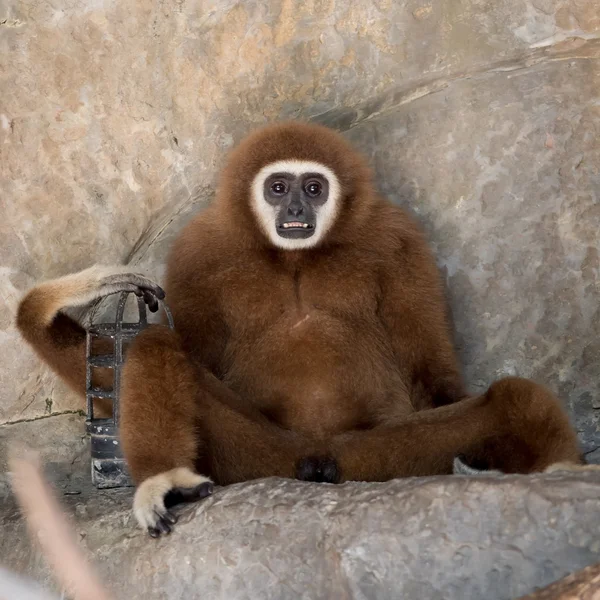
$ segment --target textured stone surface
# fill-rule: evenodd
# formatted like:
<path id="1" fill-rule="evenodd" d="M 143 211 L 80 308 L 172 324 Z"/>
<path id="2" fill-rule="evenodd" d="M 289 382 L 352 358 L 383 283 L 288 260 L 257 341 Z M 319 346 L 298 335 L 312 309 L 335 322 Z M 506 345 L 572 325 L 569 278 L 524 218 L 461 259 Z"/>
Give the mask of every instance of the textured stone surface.
<path id="1" fill-rule="evenodd" d="M 516 598 L 580 568 L 597 562 L 600 557 L 600 477 L 596 473 L 575 478 L 567 475 L 470 479 L 459 477 L 414 479 L 377 484 L 320 485 L 272 479 L 223 488 L 201 505 L 186 507 L 174 534 L 156 542 L 135 529 L 129 506 L 129 492 L 102 492 L 89 499 L 69 495 L 61 498 L 75 519 L 82 545 L 119 598 L 219 598 L 238 599 L 271 598 L 280 600 L 296 598 L 418 598 L 455 600 Z M 0 553 L 6 566 L 47 583 L 48 571 L 27 543 L 24 526 L 10 498 L 5 498 L 0 513 Z"/>
<path id="2" fill-rule="evenodd" d="M 456 338 L 472 391 L 483 391 L 493 379 L 508 375 L 526 376 L 548 385 L 568 402 L 589 459 L 599 458 L 598 418 L 600 355 L 600 247 L 597 236 L 600 223 L 600 121 L 598 61 L 572 58 L 499 73 L 486 73 L 456 82 L 447 89 L 390 110 L 376 118 L 360 122 L 347 133 L 357 146 L 369 152 L 383 192 L 415 213 L 426 228 L 447 282 L 457 333 Z"/>
<path id="3" fill-rule="evenodd" d="M 0 427 L 0 495 L 8 490 L 9 480 L 7 474 L 8 466 L 7 462 L 9 445 L 22 444 L 36 449 L 45 466 L 46 478 L 63 494 L 71 494 L 93 493 L 94 490 L 90 480 L 90 471 L 91 465 L 89 441 L 86 435 L 85 420 L 83 416 L 76 414 L 62 414 L 25 422 L 7 424 Z"/>
<path id="4" fill-rule="evenodd" d="M 0 6 L 0 347 L 0 423 L 80 408 L 81 404 L 25 349 L 12 325 L 18 298 L 35 281 L 77 270 L 99 260 L 113 262 L 131 259 L 160 275 L 166 247 L 184 219 L 211 199 L 216 172 L 226 151 L 252 126 L 282 117 L 314 118 L 344 130 L 365 121 L 357 140 L 364 151 L 374 157 L 385 191 L 418 199 L 443 264 L 447 264 L 467 369 L 475 388 L 507 369 L 542 375 L 558 386 L 586 424 L 586 447 L 592 450 L 596 426 L 592 403 L 598 403 L 593 366 L 599 355 L 592 307 L 597 299 L 598 252 L 587 226 L 575 224 L 573 213 L 591 223 L 597 218 L 597 107 L 599 21 L 596 0 L 504 0 L 426 1 L 352 0 L 243 2 L 188 0 L 85 3 L 9 0 Z M 518 269 L 531 271 L 526 291 L 511 290 L 505 303 L 493 299 L 502 286 L 519 284 L 519 276 L 501 277 Z M 525 296 L 534 326 L 545 319 L 538 341 L 521 337 Z M 520 238 L 518 226 L 521 211 L 541 221 Z M 563 339 L 568 311 L 576 312 L 572 341 Z M 477 270 L 478 254 L 494 273 L 492 278 Z M 543 278 L 535 279 L 536 259 L 548 264 Z M 494 228 L 493 244 L 481 252 Z M 455 208 L 460 201 L 469 215 Z"/>
<path id="5" fill-rule="evenodd" d="M 314 584 L 325 597 L 513 598 L 600 558 L 599 480 L 592 477 L 424 480 L 330 488 L 273 480 L 220 490 L 214 498 L 191 510 L 173 538 L 155 543 L 135 531 L 129 510 L 129 492 L 95 493 L 89 488 L 89 464 L 81 416 L 48 416 L 82 406 L 22 344 L 12 324 L 19 296 L 33 283 L 99 262 L 130 261 L 160 278 L 167 247 L 186 221 L 211 200 L 217 171 L 227 150 L 255 125 L 283 117 L 311 118 L 342 130 L 372 160 L 382 191 L 415 212 L 426 228 L 446 277 L 457 329 L 457 338 L 471 390 L 478 391 L 501 375 L 517 373 L 549 384 L 568 402 L 589 458 L 600 461 L 599 409 L 600 321 L 599 175 L 600 153 L 600 18 L 596 0 L 355 0 L 267 1 L 149 0 L 92 2 L 8 0 L 0 5 L 0 348 L 0 423 L 23 421 L 0 428 L 0 471 L 4 471 L 4 450 L 8 439 L 25 439 L 44 449 L 49 476 L 77 521 L 85 546 L 123 597 L 136 597 L 163 585 L 177 596 L 300 598 Z M 25 541 L 24 530 L 8 491 L 7 476 L 0 476 L 1 557 L 10 567 L 43 578 L 48 575 Z"/>
<path id="6" fill-rule="evenodd" d="M 532 594 L 522 598 L 522 600 L 571 600 L 575 598 L 578 600 L 593 600 L 600 595 L 600 564 L 596 564 L 585 568 L 558 581 Z"/>

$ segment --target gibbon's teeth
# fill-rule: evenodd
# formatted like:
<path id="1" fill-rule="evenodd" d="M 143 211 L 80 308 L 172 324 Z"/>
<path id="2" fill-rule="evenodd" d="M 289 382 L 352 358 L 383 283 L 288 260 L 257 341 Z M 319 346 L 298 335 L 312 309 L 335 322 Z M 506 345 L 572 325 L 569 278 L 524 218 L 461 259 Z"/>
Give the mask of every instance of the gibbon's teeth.
<path id="1" fill-rule="evenodd" d="M 283 228 L 303 228 L 307 229 L 310 227 L 309 224 L 305 223 L 295 222 L 286 222 L 284 223 L 283 224 Z"/>

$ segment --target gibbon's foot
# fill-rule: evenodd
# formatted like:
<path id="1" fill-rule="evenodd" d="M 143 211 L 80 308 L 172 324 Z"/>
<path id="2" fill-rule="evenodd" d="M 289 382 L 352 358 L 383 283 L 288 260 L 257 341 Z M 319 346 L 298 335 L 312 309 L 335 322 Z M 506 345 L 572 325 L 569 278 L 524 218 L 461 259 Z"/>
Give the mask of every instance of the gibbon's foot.
<path id="1" fill-rule="evenodd" d="M 489 476 L 502 474 L 502 472 L 498 470 L 492 470 L 485 467 L 485 465 L 479 464 L 470 464 L 464 455 L 459 455 L 454 458 L 453 465 L 453 474 L 456 475 L 481 476 Z"/>
<path id="2" fill-rule="evenodd" d="M 544 472 L 549 473 L 562 471 L 571 472 L 587 472 L 594 471 L 600 473 L 600 465 L 596 464 L 579 464 L 571 462 L 559 462 L 548 466 Z"/>
<path id="3" fill-rule="evenodd" d="M 178 504 L 195 502 L 204 498 L 212 494 L 214 487 L 213 483 L 209 481 L 198 484 L 198 485 L 192 488 L 186 488 L 180 487 L 174 488 L 167 493 L 164 503 L 167 509 L 172 507 Z"/>
<path id="4" fill-rule="evenodd" d="M 469 465 L 462 454 L 454 458 L 453 467 L 453 474 L 458 475 L 473 475 L 477 476 L 486 475 L 501 475 L 503 471 L 480 468 L 480 465 L 475 466 Z M 562 472 L 600 472 L 600 465 L 596 464 L 579 464 L 572 462 L 559 462 L 549 465 L 544 471 L 545 473 Z"/>
<path id="5" fill-rule="evenodd" d="M 176 516 L 167 509 L 179 503 L 197 501 L 211 495 L 213 491 L 213 483 L 209 478 L 195 473 L 187 468 L 178 468 L 150 477 L 140 484 L 135 493 L 133 505 L 134 514 L 140 526 L 147 531 L 153 537 L 157 537 L 161 534 L 168 534 L 177 520 Z"/>
<path id="6" fill-rule="evenodd" d="M 320 457 L 310 456 L 302 459 L 297 463 L 296 474 L 297 479 L 304 481 L 332 483 L 337 483 L 340 478 L 340 473 L 336 460 L 329 457 Z"/>

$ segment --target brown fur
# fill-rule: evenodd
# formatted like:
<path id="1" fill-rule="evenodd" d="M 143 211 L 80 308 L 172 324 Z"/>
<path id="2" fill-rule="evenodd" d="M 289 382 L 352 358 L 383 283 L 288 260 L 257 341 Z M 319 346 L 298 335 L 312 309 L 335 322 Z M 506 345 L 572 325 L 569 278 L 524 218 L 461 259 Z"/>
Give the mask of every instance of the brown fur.
<path id="1" fill-rule="evenodd" d="M 450 473 L 457 453 L 501 470 L 527 472 L 544 469 L 554 462 L 579 462 L 576 436 L 558 400 L 546 389 L 516 377 L 496 383 L 481 397 L 467 398 L 451 338 L 440 275 L 422 233 L 406 212 L 376 195 L 365 162 L 340 136 L 322 127 L 290 123 L 272 126 L 250 136 L 233 153 L 223 174 L 215 203 L 186 227 L 172 248 L 167 269 L 167 298 L 175 319 L 176 333 L 158 325 L 143 332 L 131 347 L 123 376 L 122 440 L 131 471 L 138 482 L 163 471 L 193 465 L 223 484 L 267 475 L 294 476 L 298 460 L 309 455 L 331 455 L 337 462 L 343 479 L 383 480 L 399 476 Z M 249 188 L 254 175 L 267 163 L 294 158 L 320 162 L 333 170 L 342 184 L 342 209 L 323 245 L 300 251 L 278 250 L 269 244 L 250 209 Z M 43 358 L 64 377 L 80 386 L 82 330 L 61 316 L 50 323 L 39 317 L 39 302 L 23 300 L 18 325 Z"/>
<path id="2" fill-rule="evenodd" d="M 17 316 L 17 326 L 23 336 L 43 361 L 47 363 L 75 392 L 85 393 L 86 367 L 85 359 L 86 345 L 85 331 L 82 326 L 59 310 L 71 304 L 67 300 L 81 291 L 75 281 L 64 286 L 59 280 L 44 283 L 30 291 L 20 303 Z M 96 369 L 93 375 L 92 385 L 107 389 L 112 386 L 113 375 L 111 371 Z M 96 416 L 108 416 L 112 413 L 110 400 L 97 399 L 95 403 Z M 94 350 L 99 353 L 112 352 L 111 343 L 103 339 L 99 339 Z"/>

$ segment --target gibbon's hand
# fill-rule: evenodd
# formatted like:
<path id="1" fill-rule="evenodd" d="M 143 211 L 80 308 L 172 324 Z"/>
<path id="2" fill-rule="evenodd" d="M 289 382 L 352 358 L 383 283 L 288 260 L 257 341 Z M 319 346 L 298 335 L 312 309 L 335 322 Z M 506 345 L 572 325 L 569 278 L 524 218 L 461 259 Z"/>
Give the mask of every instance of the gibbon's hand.
<path id="1" fill-rule="evenodd" d="M 120 292 L 131 292 L 143 298 L 151 312 L 156 312 L 159 307 L 158 300 L 164 299 L 166 293 L 159 285 L 141 274 L 131 272 L 129 267 L 97 265 L 75 274 L 67 276 L 64 280 L 70 280 L 76 291 L 72 299 L 79 304 L 86 304 L 101 297 Z M 69 281 L 64 281 L 68 285 Z"/>
<path id="2" fill-rule="evenodd" d="M 159 306 L 157 301 L 164 299 L 165 293 L 161 287 L 143 275 L 131 272 L 131 267 L 96 265 L 82 271 L 44 282 L 30 290 L 22 300 L 19 307 L 17 321 L 20 330 L 27 339 L 29 334 L 36 336 L 36 331 L 41 328 L 50 326 L 60 310 L 67 307 L 83 306 L 108 295 L 120 292 L 131 292 L 143 298 L 151 311 L 156 312 Z"/>

